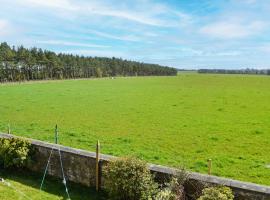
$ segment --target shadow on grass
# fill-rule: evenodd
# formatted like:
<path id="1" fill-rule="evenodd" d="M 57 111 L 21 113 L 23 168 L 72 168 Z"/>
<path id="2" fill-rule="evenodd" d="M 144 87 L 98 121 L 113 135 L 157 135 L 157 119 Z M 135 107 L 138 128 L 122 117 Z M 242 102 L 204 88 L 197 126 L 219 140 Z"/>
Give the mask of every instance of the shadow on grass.
<path id="1" fill-rule="evenodd" d="M 25 170 L 21 171 L 11 170 L 6 170 L 0 169 L 0 177 L 11 180 L 35 189 L 39 190 L 40 185 L 42 178 L 42 174 L 38 174 Z M 67 185 L 69 190 L 70 198 L 73 200 L 103 200 L 107 199 L 105 193 L 101 191 L 101 192 L 96 193 L 95 188 L 89 188 L 82 185 L 69 182 L 67 182 Z M 42 190 L 48 193 L 63 197 L 62 199 L 67 199 L 67 194 L 66 196 L 65 188 L 61 180 L 51 177 L 46 176 L 46 178 L 43 185 L 43 189 Z"/>

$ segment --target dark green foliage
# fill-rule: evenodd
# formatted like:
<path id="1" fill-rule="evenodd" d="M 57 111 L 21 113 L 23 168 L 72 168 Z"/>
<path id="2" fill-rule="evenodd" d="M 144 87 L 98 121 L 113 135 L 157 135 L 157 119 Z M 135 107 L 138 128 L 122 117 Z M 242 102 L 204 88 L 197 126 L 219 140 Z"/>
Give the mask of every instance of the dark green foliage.
<path id="1" fill-rule="evenodd" d="M 181 167 L 176 172 L 172 177 L 169 177 L 169 180 L 165 180 L 168 181 L 162 184 L 161 185 L 159 192 L 157 194 L 154 199 L 157 200 L 180 200 L 185 199 L 185 196 L 184 185 L 189 178 L 189 175 L 185 169 Z"/>
<path id="2" fill-rule="evenodd" d="M 31 161 L 31 157 L 33 154 L 33 150 L 34 152 L 32 145 L 27 141 L 22 139 L 16 138 L 0 138 L 0 165 L 3 165 L 4 168 L 17 167 L 23 167 L 30 163 Z"/>
<path id="3" fill-rule="evenodd" d="M 156 193 L 157 189 L 157 184 L 154 183 L 152 176 L 145 162 L 134 158 L 120 158 L 114 160 L 107 165 L 104 170 L 105 182 L 105 189 L 108 191 L 109 195 L 112 199 L 123 200 L 147 200 L 152 199 L 152 196 Z"/>
<path id="4" fill-rule="evenodd" d="M 220 186 L 216 187 L 211 187 L 203 189 L 203 193 L 201 197 L 197 200 L 233 200 L 234 198 L 234 196 L 231 189 L 228 187 L 223 186 Z"/>
<path id="5" fill-rule="evenodd" d="M 61 79 L 84 78 L 99 77 L 122 76 L 130 76 L 173 75 L 177 75 L 177 70 L 169 67 L 165 67 L 155 64 L 149 64 L 124 60 L 120 58 L 88 57 L 66 54 L 57 54 L 53 52 L 35 48 L 27 49 L 22 46 L 10 48 L 7 43 L 0 43 L 0 82 L 13 81 L 43 80 L 48 79 Z"/>
<path id="6" fill-rule="evenodd" d="M 246 68 L 248 69 L 200 69 L 199 68 L 198 73 L 205 73 L 222 74 L 249 74 L 266 75 L 270 75 L 270 69 L 252 69 Z"/>
<path id="7" fill-rule="evenodd" d="M 186 181 L 188 181 L 190 175 L 189 174 L 184 167 L 179 167 L 174 176 L 173 175 L 173 179 L 177 180 L 176 181 L 176 183 L 178 186 L 182 186 L 184 185 Z"/>

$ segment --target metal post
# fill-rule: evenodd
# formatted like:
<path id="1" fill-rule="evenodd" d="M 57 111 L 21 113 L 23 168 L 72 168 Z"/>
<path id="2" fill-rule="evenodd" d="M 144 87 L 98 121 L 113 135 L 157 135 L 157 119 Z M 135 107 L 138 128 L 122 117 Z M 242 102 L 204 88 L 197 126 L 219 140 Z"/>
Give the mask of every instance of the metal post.
<path id="1" fill-rule="evenodd" d="M 212 160 L 210 159 L 208 159 L 208 175 L 211 175 L 212 167 Z"/>
<path id="2" fill-rule="evenodd" d="M 58 127 L 56 123 L 55 130 L 55 144 L 58 144 Z"/>
<path id="3" fill-rule="evenodd" d="M 98 139 L 96 146 L 96 191 L 99 191 L 100 181 L 100 176 L 99 167 L 100 151 L 100 143 Z"/>

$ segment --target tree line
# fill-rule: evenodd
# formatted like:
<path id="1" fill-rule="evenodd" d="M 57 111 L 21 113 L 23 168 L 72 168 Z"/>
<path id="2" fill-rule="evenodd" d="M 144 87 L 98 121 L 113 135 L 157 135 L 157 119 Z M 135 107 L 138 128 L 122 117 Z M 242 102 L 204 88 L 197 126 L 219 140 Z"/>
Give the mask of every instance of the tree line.
<path id="1" fill-rule="evenodd" d="M 252 69 L 246 68 L 248 69 L 234 69 L 236 70 L 232 69 L 200 69 L 199 68 L 198 73 L 209 73 L 226 74 L 253 74 L 266 75 L 270 75 L 270 69 Z"/>
<path id="2" fill-rule="evenodd" d="M 174 68 L 163 66 L 156 64 L 151 64 L 126 60 L 119 58 L 111 57 L 113 58 L 99 57 L 89 57 L 69 54 L 57 53 L 50 51 L 41 49 L 36 47 L 28 49 L 22 46 L 16 47 L 10 47 L 6 42 L 0 43 L 0 82 L 15 81 L 43 80 L 50 79 L 68 79 L 81 78 L 104 77 L 127 76 L 172 76 L 177 75 L 177 70 Z"/>

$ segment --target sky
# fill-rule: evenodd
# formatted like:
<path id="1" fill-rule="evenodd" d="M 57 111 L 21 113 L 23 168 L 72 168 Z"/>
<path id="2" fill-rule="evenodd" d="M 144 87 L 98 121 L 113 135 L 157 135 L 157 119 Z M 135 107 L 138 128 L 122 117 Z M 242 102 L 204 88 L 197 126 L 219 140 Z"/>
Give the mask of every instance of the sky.
<path id="1" fill-rule="evenodd" d="M 210 68 L 225 68 L 229 69 L 244 68 L 270 68 L 270 0 L 264 0 L 131 0 L 10 0 L 0 0 L 0 42 L 7 42 L 11 45 L 23 45 L 27 47 L 37 47 L 57 52 L 78 54 L 76 55 L 115 57 L 187 69 Z"/>

